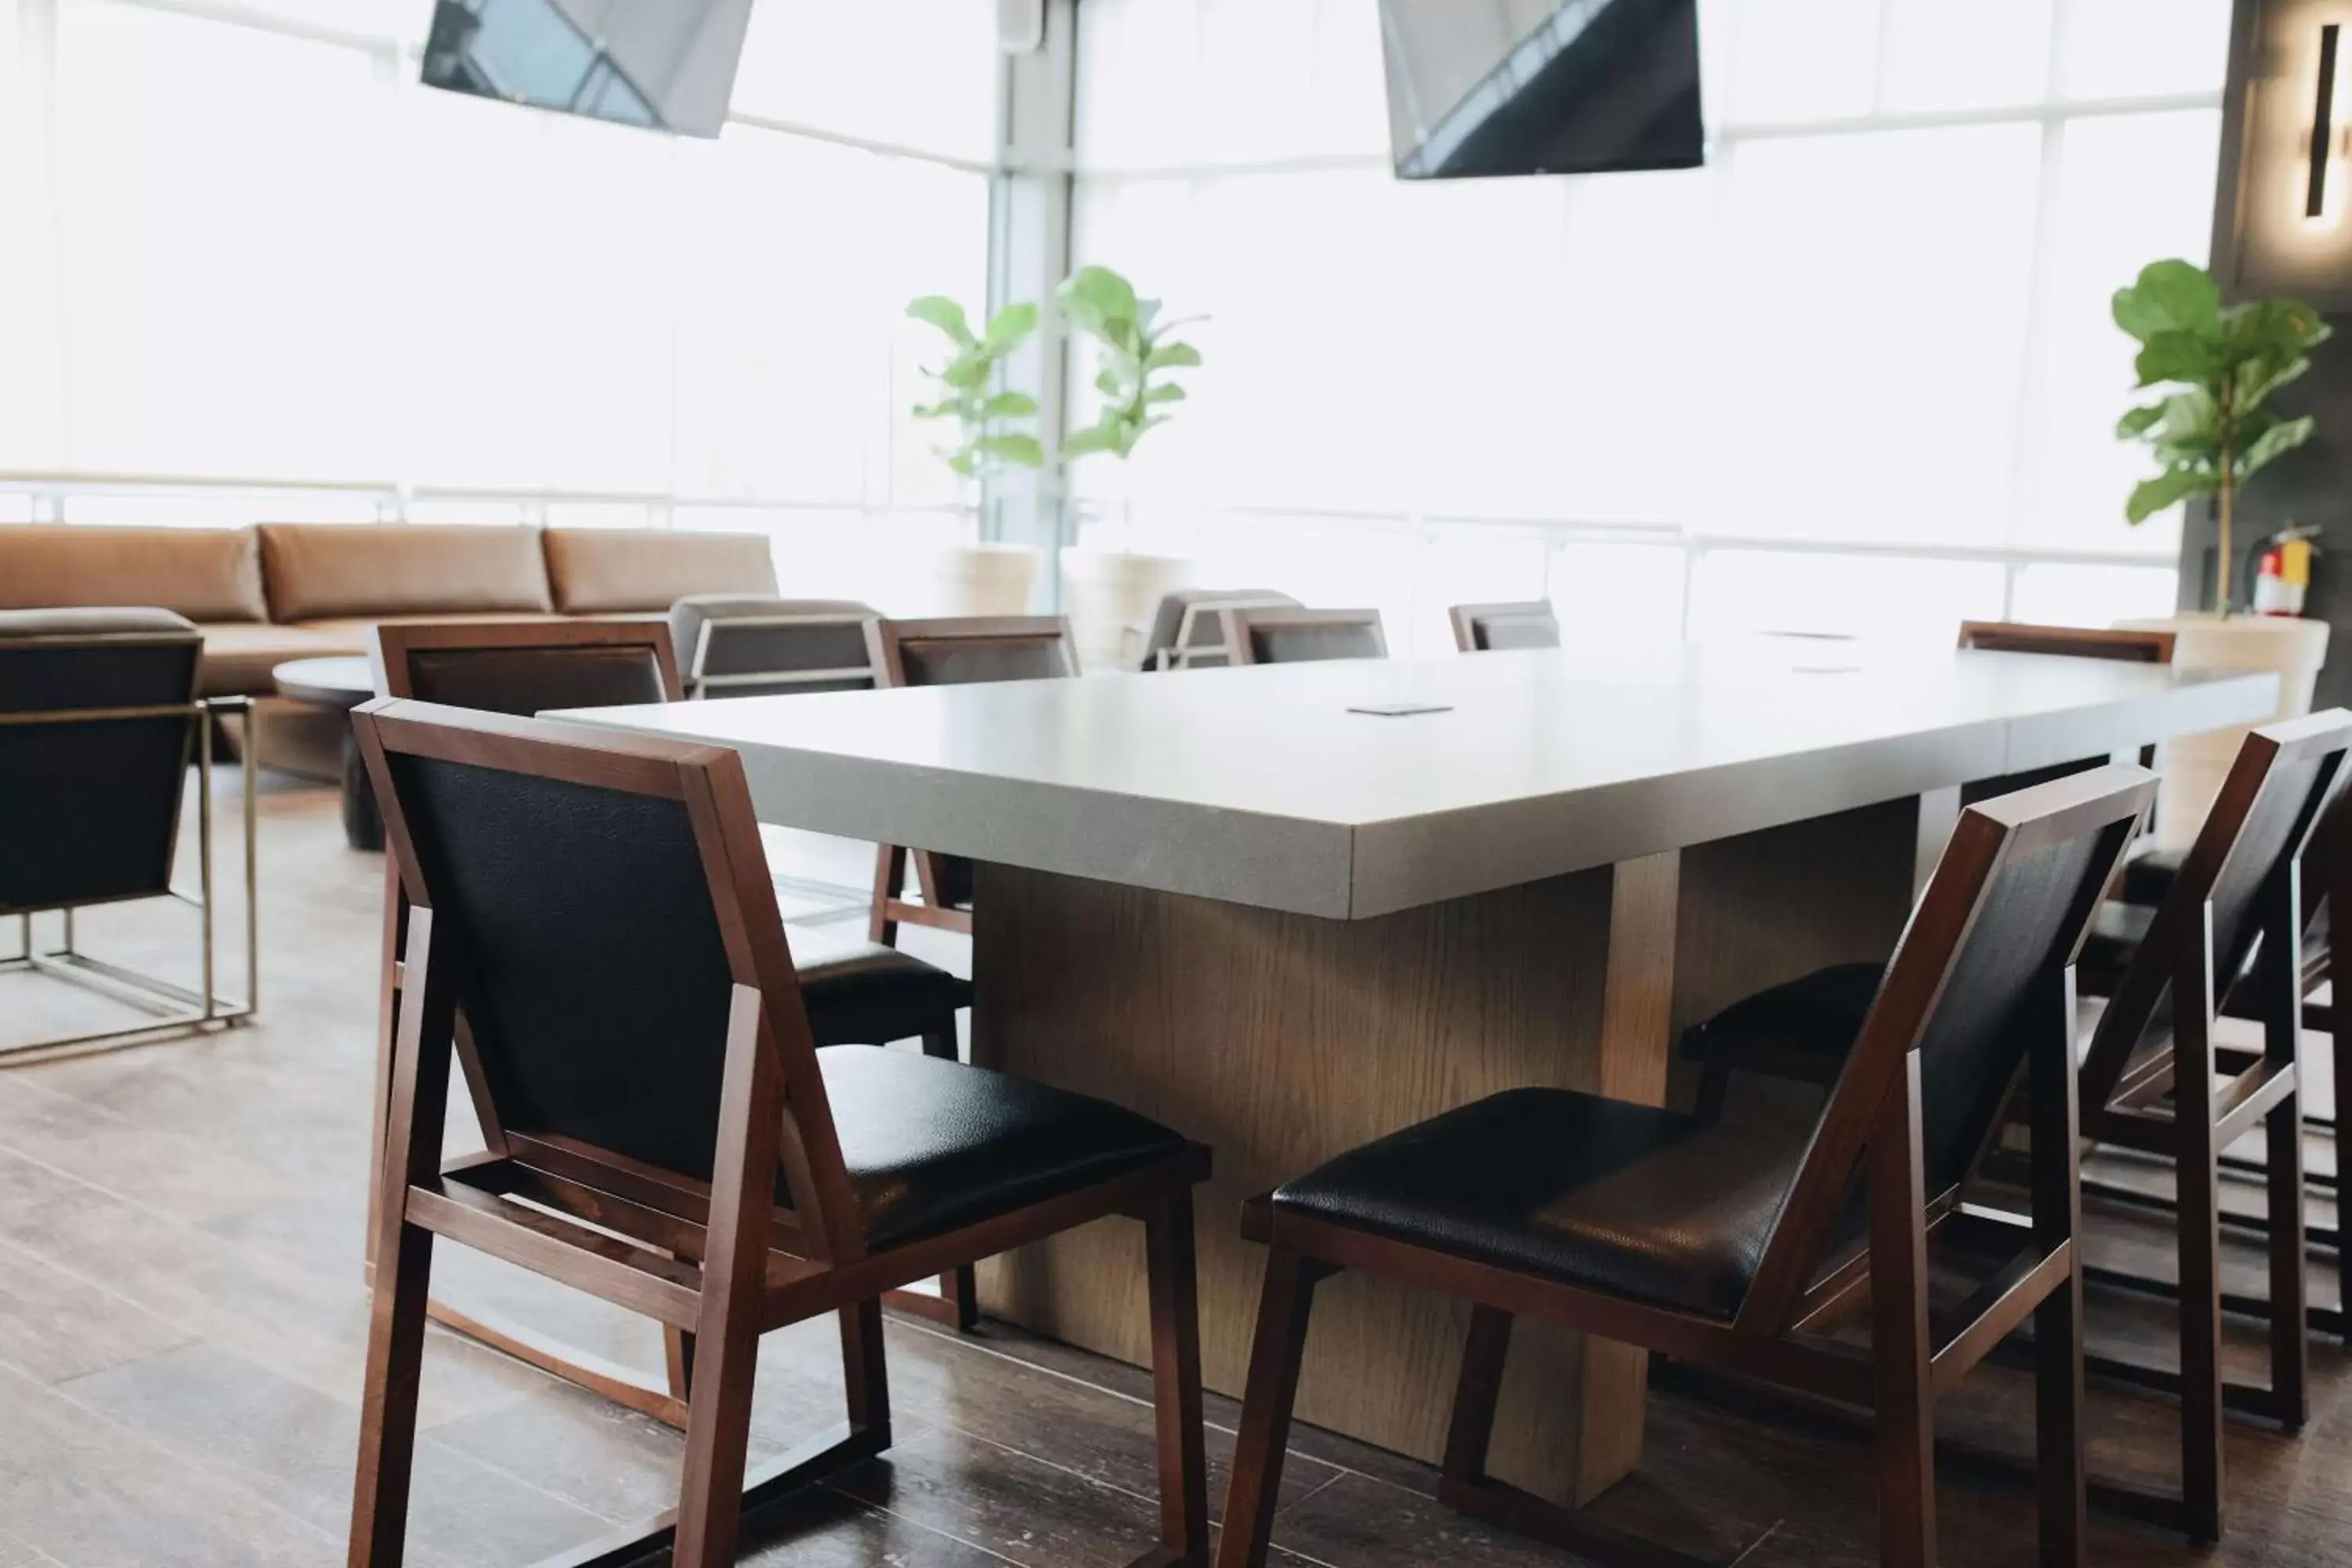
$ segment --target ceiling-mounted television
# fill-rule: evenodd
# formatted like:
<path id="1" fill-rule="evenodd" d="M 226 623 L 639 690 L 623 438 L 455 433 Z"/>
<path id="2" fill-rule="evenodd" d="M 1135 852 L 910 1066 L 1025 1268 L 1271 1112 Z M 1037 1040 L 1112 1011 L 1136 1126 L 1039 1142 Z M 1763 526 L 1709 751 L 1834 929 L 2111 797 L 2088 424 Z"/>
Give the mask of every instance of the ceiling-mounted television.
<path id="1" fill-rule="evenodd" d="M 718 137 L 724 124 L 751 14 L 751 0 L 437 0 L 423 62 L 423 81 L 431 86 L 551 110 L 702 137 Z"/>
<path id="2" fill-rule="evenodd" d="M 1381 0 L 1393 157 L 1400 177 L 1423 179 L 1689 168 L 1704 163 L 1696 0 Z"/>

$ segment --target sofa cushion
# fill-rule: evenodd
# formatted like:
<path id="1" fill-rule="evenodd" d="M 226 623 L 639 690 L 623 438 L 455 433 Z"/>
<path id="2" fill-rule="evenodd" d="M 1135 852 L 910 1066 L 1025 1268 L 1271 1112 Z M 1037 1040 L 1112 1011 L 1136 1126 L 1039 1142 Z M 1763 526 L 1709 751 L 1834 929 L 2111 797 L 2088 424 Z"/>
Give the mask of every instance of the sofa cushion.
<path id="1" fill-rule="evenodd" d="M 343 618 L 377 619 L 394 616 L 429 616 L 489 612 L 548 612 L 552 608 L 537 529 L 511 526 L 264 524 L 258 529 L 271 619 L 292 623 Z"/>
<path id="2" fill-rule="evenodd" d="M 204 646 L 198 689 L 202 696 L 269 695 L 276 691 L 271 671 L 279 664 L 299 658 L 365 654 L 369 647 L 364 637 L 267 624 L 212 624 L 201 627 Z"/>
<path id="3" fill-rule="evenodd" d="M 252 530 L 149 528 L 88 524 L 0 527 L 0 610 L 98 605 L 149 605 L 170 610 L 196 622 L 267 620 L 268 616 L 257 539 Z"/>
<path id="4" fill-rule="evenodd" d="M 620 612 L 666 612 L 679 598 L 702 594 L 774 594 L 776 584 L 770 541 L 761 534 L 687 532 L 659 530 L 551 529 L 545 533 L 545 556 L 555 608 L 570 616 Z"/>

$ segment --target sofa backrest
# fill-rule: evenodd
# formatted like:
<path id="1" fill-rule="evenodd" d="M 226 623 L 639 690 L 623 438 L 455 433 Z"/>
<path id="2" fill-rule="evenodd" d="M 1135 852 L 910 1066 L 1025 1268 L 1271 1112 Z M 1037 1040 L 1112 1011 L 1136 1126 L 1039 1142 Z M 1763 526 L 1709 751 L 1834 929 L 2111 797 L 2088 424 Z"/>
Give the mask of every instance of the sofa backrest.
<path id="1" fill-rule="evenodd" d="M 251 529 L 125 527 L 92 525 L 0 526 L 0 610 L 101 606 L 146 606 L 165 609 L 198 623 L 259 622 L 268 618 L 257 538 Z"/>
<path id="2" fill-rule="evenodd" d="M 547 613 L 552 606 L 538 529 L 518 526 L 262 524 L 258 530 L 271 619 L 281 622 L 441 614 Z"/>
<path id="3" fill-rule="evenodd" d="M 551 529 L 544 535 L 547 571 L 555 611 L 572 616 L 667 612 L 678 598 L 705 594 L 772 595 L 778 590 L 769 539 L 761 534 L 694 532 L 673 530 Z"/>

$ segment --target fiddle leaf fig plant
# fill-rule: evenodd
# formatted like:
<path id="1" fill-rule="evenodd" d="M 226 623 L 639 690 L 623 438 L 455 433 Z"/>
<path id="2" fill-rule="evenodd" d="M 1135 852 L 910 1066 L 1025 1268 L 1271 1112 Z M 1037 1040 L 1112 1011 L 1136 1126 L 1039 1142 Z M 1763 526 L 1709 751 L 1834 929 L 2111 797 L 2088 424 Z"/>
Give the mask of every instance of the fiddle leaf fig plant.
<path id="1" fill-rule="evenodd" d="M 2119 439 L 2145 442 L 2155 456 L 2159 472 L 2136 486 L 2126 505 L 2126 521 L 2135 524 L 2186 498 L 2216 497 L 2219 553 L 2215 607 L 2226 614 L 2231 602 L 2232 505 L 2239 487 L 2276 458 L 2305 443 L 2315 432 L 2313 417 L 2284 418 L 2266 405 L 2271 394 L 2309 370 L 2308 352 L 2332 333 L 2311 305 L 2278 298 L 2224 306 L 2210 273 L 2183 259 L 2153 262 L 2113 299 L 2116 324 L 2142 345 L 2136 360 L 2139 388 L 2167 388 L 2160 400 L 2128 411 L 2116 426 Z"/>
<path id="2" fill-rule="evenodd" d="M 1016 422 L 1034 419 L 1039 409 L 1028 393 L 999 389 L 1000 371 L 1006 356 L 1036 331 L 1040 312 L 1034 303 L 1016 303 L 1002 309 L 975 333 L 962 307 L 953 300 L 931 294 L 910 301 L 905 314 L 939 330 L 949 341 L 952 355 L 940 366 L 925 371 L 934 383 L 929 397 L 910 410 L 916 418 L 946 423 L 950 439 L 938 450 L 956 474 L 969 479 L 1003 465 L 1039 468 L 1045 459 L 1041 443 L 1034 432 L 1013 427 Z"/>
<path id="3" fill-rule="evenodd" d="M 1105 400 L 1096 423 L 1067 434 L 1060 444 L 1063 456 L 1070 459 L 1102 451 L 1127 459 L 1144 435 L 1170 419 L 1169 408 L 1189 395 L 1169 373 L 1200 366 L 1202 358 L 1196 348 L 1173 337 L 1176 329 L 1197 318 L 1162 321 L 1160 300 L 1139 299 L 1131 281 L 1108 268 L 1089 265 L 1064 281 L 1055 299 L 1065 319 L 1098 343 L 1097 386 Z"/>

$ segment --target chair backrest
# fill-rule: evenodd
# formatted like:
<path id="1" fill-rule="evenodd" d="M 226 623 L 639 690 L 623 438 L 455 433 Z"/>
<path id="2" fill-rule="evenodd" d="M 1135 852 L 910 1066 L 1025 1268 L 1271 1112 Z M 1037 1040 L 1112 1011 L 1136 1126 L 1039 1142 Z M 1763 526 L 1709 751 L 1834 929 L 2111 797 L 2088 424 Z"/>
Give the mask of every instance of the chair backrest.
<path id="1" fill-rule="evenodd" d="M 643 704 L 681 700 L 682 693 L 667 624 L 660 620 L 582 620 L 512 623 L 425 623 L 379 626 L 373 632 L 378 694 L 527 717 L 549 710 Z"/>
<path id="2" fill-rule="evenodd" d="M 383 808 L 391 854 L 407 898 L 431 915 L 425 975 L 411 962 L 409 1005 L 436 1016 L 430 985 L 450 985 L 466 1024 L 454 1039 L 492 1148 L 544 1148 L 642 1180 L 644 1169 L 707 1184 L 720 1142 L 721 1089 L 730 1035 L 747 990 L 758 998 L 758 1046 L 780 1070 L 783 1124 L 781 1194 L 828 1257 L 857 1250 L 860 1234 L 740 762 L 730 750 L 382 698 L 354 713 L 355 734 Z"/>
<path id="3" fill-rule="evenodd" d="M 2248 733 L 2188 854 L 2099 1020 L 2084 1071 L 2084 1100 L 2103 1101 L 2114 1094 L 2133 1062 L 2168 1045 L 2174 1004 L 2172 986 L 2184 942 L 2198 941 L 2210 905 L 2210 948 L 2206 958 L 2216 1000 L 2251 960 L 2263 931 L 2265 896 L 2290 891 L 2287 883 L 2347 783 L 2347 756 L 2352 750 L 2352 713 L 2336 709 L 2256 728 Z M 2295 924 L 2303 922 L 2310 901 L 2296 891 Z"/>
<path id="4" fill-rule="evenodd" d="M 1234 665 L 1251 665 L 1387 658 L 1388 652 L 1381 615 L 1376 609 L 1228 609 L 1221 611 L 1226 644 Z"/>
<path id="5" fill-rule="evenodd" d="M 872 607 L 852 601 L 790 600 L 772 596 L 698 595 L 680 599 L 669 612 L 670 633 L 688 700 L 869 689 L 877 680 L 866 628 L 880 616 Z"/>
<path id="6" fill-rule="evenodd" d="M 2172 662 L 2175 638 L 2170 632 L 2134 631 L 1970 621 L 1961 624 L 1958 646 L 1963 649 L 2029 653 L 2101 658 L 2128 662 L 2168 664 Z"/>
<path id="7" fill-rule="evenodd" d="M 1922 1185 L 1928 1204 L 1948 1202 L 1990 1144 L 2030 1051 L 2049 1051 L 2069 1074 L 2074 1065 L 2073 964 L 2098 905 L 2154 795 L 2155 776 L 2136 765 L 2108 765 L 1966 807 L 1906 927 L 1857 1039 L 1824 1106 L 1741 1313 L 1741 1323 L 1778 1332 L 1824 1258 L 1858 1233 L 1860 1215 L 1851 1199 L 1871 1138 L 1880 1132 L 1890 1093 L 1907 1094 L 1916 1051 Z"/>
<path id="8" fill-rule="evenodd" d="M 963 617 L 908 621 L 881 620 L 870 628 L 873 659 L 887 687 L 951 685 L 1071 677 L 1079 673 L 1072 631 L 1065 616 Z"/>
<path id="9" fill-rule="evenodd" d="M 1298 600 L 1270 590 L 1215 590 L 1181 589 L 1162 595 L 1146 638 L 1142 667 L 1145 671 L 1217 667 L 1230 662 L 1223 641 L 1223 624 L 1218 613 L 1221 608 L 1298 607 Z"/>
<path id="10" fill-rule="evenodd" d="M 1549 600 L 1519 603 L 1454 605 L 1449 613 L 1458 651 L 1466 652 L 1553 648 L 1561 646 L 1560 626 Z"/>
<path id="11" fill-rule="evenodd" d="M 194 625 L 176 614 L 156 608 L 0 611 L 0 912 L 49 909 L 158 895 L 168 889 L 186 770 L 198 739 L 202 710 L 194 701 L 201 637 Z"/>

